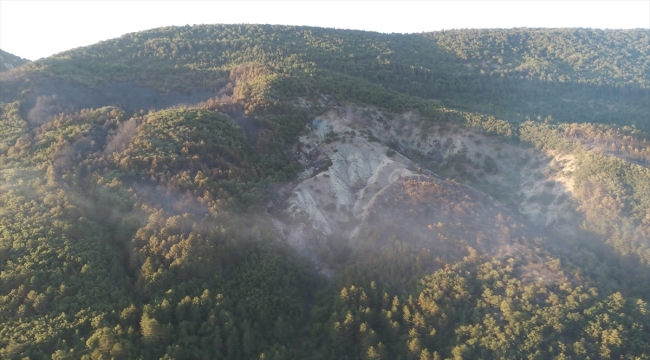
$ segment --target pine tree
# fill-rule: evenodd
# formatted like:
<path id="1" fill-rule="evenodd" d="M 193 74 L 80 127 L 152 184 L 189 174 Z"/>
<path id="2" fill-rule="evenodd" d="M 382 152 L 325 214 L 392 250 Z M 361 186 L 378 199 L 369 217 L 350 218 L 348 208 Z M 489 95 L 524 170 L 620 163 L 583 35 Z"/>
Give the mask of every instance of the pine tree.
<path id="1" fill-rule="evenodd" d="M 158 344 L 166 338 L 166 334 L 165 330 L 161 324 L 154 318 L 149 317 L 147 313 L 144 313 L 140 322 L 142 336 L 145 343 L 152 344 Z"/>

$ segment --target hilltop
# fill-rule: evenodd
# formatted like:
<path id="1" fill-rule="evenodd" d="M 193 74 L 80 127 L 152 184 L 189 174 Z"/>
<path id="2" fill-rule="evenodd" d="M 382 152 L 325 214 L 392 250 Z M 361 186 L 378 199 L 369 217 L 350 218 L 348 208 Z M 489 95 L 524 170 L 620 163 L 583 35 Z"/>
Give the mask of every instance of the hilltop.
<path id="1" fill-rule="evenodd" d="M 7 71 L 20 66 L 30 61 L 19 57 L 4 51 L 0 49 L 0 72 Z"/>
<path id="2" fill-rule="evenodd" d="M 131 34 L 15 66 L 0 76 L 0 358 L 59 358 L 404 359 L 475 358 L 647 358 L 650 323 L 650 30 L 574 29 L 459 30 L 417 34 L 383 34 L 359 31 L 264 25 L 205 25 L 162 28 Z"/>

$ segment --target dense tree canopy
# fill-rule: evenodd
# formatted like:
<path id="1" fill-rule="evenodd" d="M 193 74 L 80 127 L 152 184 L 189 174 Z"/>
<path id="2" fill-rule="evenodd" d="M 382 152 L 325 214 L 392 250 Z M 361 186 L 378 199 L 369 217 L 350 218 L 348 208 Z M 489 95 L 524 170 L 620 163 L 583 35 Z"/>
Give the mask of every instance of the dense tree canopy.
<path id="1" fill-rule="evenodd" d="M 28 63 L 0 76 L 0 358 L 19 359 L 479 359 L 502 358 L 650 359 L 650 347 L 650 124 L 650 32 L 646 30 L 533 29 L 448 31 L 405 35 L 299 27 L 248 25 L 208 25 L 162 28 L 128 35 Z M 361 230 L 359 241 L 349 242 L 339 233 L 300 251 L 288 246 L 280 223 L 294 224 L 285 211 L 287 193 L 304 173 L 298 154 L 311 119 L 345 103 L 377 108 L 388 114 L 416 113 L 411 127 L 446 134 L 462 129 L 502 147 L 572 156 L 576 160 L 571 201 L 582 224 L 573 224 L 574 234 L 538 228 L 522 220 L 515 205 L 525 184 L 520 173 L 506 173 L 500 159 L 481 154 L 478 162 L 464 149 L 443 160 L 405 147 L 397 140 L 385 141 L 387 156 L 409 156 L 420 175 L 430 170 L 449 179 L 404 181 L 398 195 L 391 198 L 392 218 Z M 430 242 L 419 242 L 414 226 L 396 226 L 422 215 L 434 220 L 425 226 Z M 339 142 L 358 134 L 330 134 L 322 141 Z M 359 125 L 359 135 L 375 142 L 383 141 Z M 486 182 L 490 176 L 505 178 L 501 185 Z M 497 256 L 493 244 L 513 252 Z M 524 165 L 530 160 L 518 156 L 511 161 Z"/>

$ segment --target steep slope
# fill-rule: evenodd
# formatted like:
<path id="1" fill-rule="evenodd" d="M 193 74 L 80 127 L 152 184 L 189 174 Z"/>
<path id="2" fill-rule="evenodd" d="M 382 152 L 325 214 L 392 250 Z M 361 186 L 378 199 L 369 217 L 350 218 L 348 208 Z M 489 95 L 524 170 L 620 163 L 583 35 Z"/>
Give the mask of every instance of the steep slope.
<path id="1" fill-rule="evenodd" d="M 20 66 L 30 61 L 29 60 L 21 58 L 0 49 L 0 72 L 7 71 Z"/>
<path id="2" fill-rule="evenodd" d="M 245 25 L 168 27 L 132 34 L 23 65 L 0 75 L 0 358 L 230 358 L 234 359 L 445 358 L 647 358 L 650 327 L 650 176 L 647 165 L 647 31 L 551 30 L 529 29 L 448 32 L 404 35 L 299 27 Z"/>
<path id="3" fill-rule="evenodd" d="M 533 239 L 550 238 L 549 246 L 562 254 L 567 252 L 567 240 L 586 236 L 593 245 L 594 228 L 582 225 L 600 216 L 588 209 L 590 201 L 581 195 L 583 179 L 578 168 L 586 162 L 580 155 L 556 149 L 536 149 L 512 142 L 504 142 L 477 129 L 459 124 L 423 128 L 423 119 L 416 114 L 393 114 L 371 107 L 350 105 L 332 110 L 314 119 L 300 138 L 296 153 L 306 170 L 300 174 L 288 200 L 288 211 L 295 221 L 281 227 L 291 244 L 300 249 L 319 249 L 330 235 L 342 236 L 353 244 L 372 237 L 375 246 L 386 245 L 393 236 L 416 247 L 426 247 L 452 259 L 463 258 L 467 246 L 496 257 L 526 251 L 516 248 L 519 244 Z M 629 245 L 645 260 L 647 241 L 638 239 Z M 636 223 L 637 234 L 646 232 L 644 224 Z M 431 169 L 456 179 L 438 177 Z M 503 202 L 484 194 L 481 190 L 493 194 Z M 649 279 L 644 275 L 637 279 L 645 283 Z M 471 186 L 458 184 L 457 180 L 465 182 Z M 404 155 L 414 156 L 414 161 Z"/>

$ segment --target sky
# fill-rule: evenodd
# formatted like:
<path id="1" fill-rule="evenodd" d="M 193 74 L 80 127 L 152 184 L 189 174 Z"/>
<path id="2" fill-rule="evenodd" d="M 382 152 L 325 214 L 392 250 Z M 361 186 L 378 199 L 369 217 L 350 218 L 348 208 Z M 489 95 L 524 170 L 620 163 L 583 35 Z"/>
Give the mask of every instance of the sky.
<path id="1" fill-rule="evenodd" d="M 129 33 L 163 26 L 225 23 L 230 24 L 242 23 L 300 25 L 373 31 L 388 33 L 408 33 L 434 31 L 446 29 L 536 27 L 552 28 L 571 27 L 614 29 L 650 28 L 650 0 L 622 1 L 567 1 L 553 0 L 535 1 L 521 0 L 499 1 L 283 1 L 96 1 L 60 1 L 0 0 L 0 48 L 15 55 L 32 60 L 52 55 L 69 49 L 89 45 Z"/>

